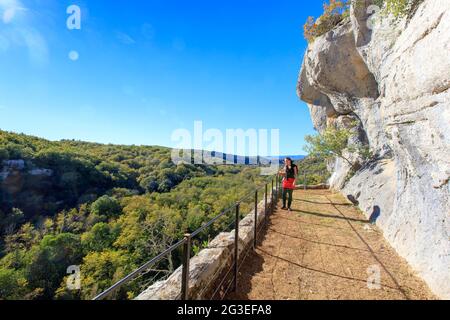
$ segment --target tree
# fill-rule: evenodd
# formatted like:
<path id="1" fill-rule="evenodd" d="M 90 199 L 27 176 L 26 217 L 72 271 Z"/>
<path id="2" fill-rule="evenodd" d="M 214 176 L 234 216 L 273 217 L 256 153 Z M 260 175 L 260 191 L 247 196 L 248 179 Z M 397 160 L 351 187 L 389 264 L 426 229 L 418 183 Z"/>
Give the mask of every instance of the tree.
<path id="1" fill-rule="evenodd" d="M 144 252 L 148 252 L 155 256 L 162 252 L 173 244 L 179 234 L 180 217 L 175 214 L 175 212 L 169 209 L 161 209 L 151 215 L 147 216 L 143 226 L 144 232 L 144 237 L 145 241 L 143 243 Z M 167 267 L 162 270 L 155 270 L 158 272 L 162 272 L 170 275 L 174 270 L 174 265 L 172 257 L 170 253 L 167 257 Z"/>
<path id="2" fill-rule="evenodd" d="M 108 288 L 132 271 L 134 267 L 130 262 L 127 252 L 123 251 L 106 250 L 102 252 L 92 252 L 85 256 L 81 267 L 82 279 L 81 294 L 83 299 L 91 299 L 95 296 Z M 122 288 L 113 294 L 117 298 L 123 298 L 125 295 L 126 288 Z"/>
<path id="3" fill-rule="evenodd" d="M 296 163 L 300 169 L 298 180 L 301 184 L 305 184 L 305 175 L 302 173 L 307 172 L 306 179 L 306 185 L 314 185 L 324 183 L 326 183 L 330 177 L 330 173 L 328 172 L 326 160 L 327 159 L 309 156 L 301 160 Z"/>
<path id="4" fill-rule="evenodd" d="M 4 147 L 0 147 L 0 165 L 1 165 L 3 160 L 8 160 L 10 156 L 8 150 L 5 148 Z"/>
<path id="5" fill-rule="evenodd" d="M 159 184 L 157 178 L 153 176 L 148 176 L 150 177 L 146 177 L 141 181 L 140 186 L 145 190 L 150 193 L 155 192 L 159 190 Z"/>
<path id="6" fill-rule="evenodd" d="M 122 211 L 122 209 L 119 202 L 115 198 L 104 195 L 95 201 L 91 206 L 91 213 L 98 215 L 104 215 L 110 217 L 119 216 Z"/>
<path id="7" fill-rule="evenodd" d="M 350 151 L 354 150 L 348 146 L 348 141 L 352 134 L 352 132 L 348 129 L 339 129 L 328 127 L 323 133 L 315 135 L 309 135 L 304 138 L 308 144 L 305 149 L 309 154 L 311 156 L 320 158 L 329 159 L 336 157 L 342 158 L 344 160 L 353 168 L 353 164 L 345 155 L 345 151 Z"/>
<path id="8" fill-rule="evenodd" d="M 94 225 L 91 230 L 85 233 L 81 237 L 81 243 L 85 252 L 89 253 L 90 252 L 100 252 L 111 247 L 118 235 L 117 229 L 115 230 L 113 229 L 106 223 L 101 222 Z"/>
<path id="9" fill-rule="evenodd" d="M 18 232 L 10 234 L 5 237 L 5 251 L 8 253 L 12 252 L 16 250 L 25 249 L 30 249 L 30 247 L 40 240 L 39 238 L 39 234 L 31 223 L 27 223 L 22 226 Z"/>
<path id="10" fill-rule="evenodd" d="M 183 237 L 185 230 L 194 230 L 255 188 L 255 184 L 263 181 L 258 169 L 241 166 L 206 166 L 189 164 L 176 166 L 171 161 L 171 149 L 158 147 L 104 145 L 70 140 L 53 142 L 33 137 L 0 131 L 0 151 L 0 158 L 23 159 L 26 166 L 24 187 L 13 197 L 4 190 L 0 190 L 0 245 L 4 255 L 0 257 L 0 288 L 5 288 L 0 298 L 47 299 L 88 299 L 106 288 Z M 181 263 L 181 250 L 175 250 L 172 254 L 120 291 L 116 297 L 132 297 L 153 281 L 171 273 Z M 83 288 L 80 292 L 67 290 L 67 267 L 81 264 Z M 221 232 L 230 222 L 223 217 L 203 233 L 198 235 L 193 245 L 200 249 L 214 232 Z M 49 169 L 50 175 L 35 176 L 28 180 L 27 172 L 36 168 Z M 242 203 L 243 213 L 250 209 Z"/>
<path id="11" fill-rule="evenodd" d="M 17 208 L 13 208 L 11 212 L 12 213 L 7 214 L 5 218 L 0 216 L 2 219 L 0 222 L 0 226 L 1 226 L 3 230 L 2 231 L 6 234 L 10 234 L 14 232 L 19 225 L 23 222 L 25 217 L 23 211 Z"/>
<path id="12" fill-rule="evenodd" d="M 16 271 L 17 270 L 7 269 L 0 267 L 0 300 L 14 300 L 23 299 L 27 292 L 28 291 L 27 286 L 27 282 L 23 275 Z"/>
<path id="13" fill-rule="evenodd" d="M 43 238 L 39 245 L 33 247 L 29 253 L 29 263 L 26 269 L 26 277 L 31 287 L 42 289 L 43 297 L 50 300 L 54 295 L 55 291 L 59 286 L 63 277 L 66 275 L 67 268 L 72 265 L 76 265 L 81 262 L 82 252 L 79 237 L 73 234 L 66 233 L 55 235 L 48 235 Z"/>
<path id="14" fill-rule="evenodd" d="M 325 131 L 320 134 L 305 137 L 307 144 L 304 149 L 309 153 L 310 157 L 314 157 L 327 160 L 338 157 L 344 160 L 351 168 L 351 174 L 355 173 L 362 166 L 375 157 L 368 144 L 356 143 L 350 143 L 350 139 L 358 134 L 357 125 L 359 124 L 355 121 L 349 123 L 349 128 L 338 129 L 334 127 L 328 127 Z M 351 161 L 347 155 L 352 154 L 358 156 Z"/>

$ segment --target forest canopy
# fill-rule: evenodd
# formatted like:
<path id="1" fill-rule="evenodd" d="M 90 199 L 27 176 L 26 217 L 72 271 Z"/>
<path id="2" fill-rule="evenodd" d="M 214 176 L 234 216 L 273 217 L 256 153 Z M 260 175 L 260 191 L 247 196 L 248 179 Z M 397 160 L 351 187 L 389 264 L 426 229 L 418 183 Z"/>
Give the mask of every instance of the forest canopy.
<path id="1" fill-rule="evenodd" d="M 192 232 L 262 183 L 266 177 L 260 177 L 258 167 L 231 165 L 208 166 L 183 164 L 177 166 L 170 161 L 171 149 L 162 147 L 106 145 L 69 140 L 54 142 L 26 135 L 0 131 L 0 299 L 90 299 L 182 237 L 185 232 Z M 69 291 L 66 286 L 67 268 L 74 265 L 81 267 L 81 290 Z M 159 273 L 139 284 L 132 284 L 116 294 L 116 298 L 133 298 L 143 287 L 161 275 Z M 224 218 L 210 228 L 207 234 L 201 234 L 194 244 L 197 249 L 209 241 L 211 235 L 220 231 L 230 223 Z M 179 263 L 179 253 L 175 252 L 167 261 L 163 261 L 158 267 L 163 273 L 171 273 Z"/>

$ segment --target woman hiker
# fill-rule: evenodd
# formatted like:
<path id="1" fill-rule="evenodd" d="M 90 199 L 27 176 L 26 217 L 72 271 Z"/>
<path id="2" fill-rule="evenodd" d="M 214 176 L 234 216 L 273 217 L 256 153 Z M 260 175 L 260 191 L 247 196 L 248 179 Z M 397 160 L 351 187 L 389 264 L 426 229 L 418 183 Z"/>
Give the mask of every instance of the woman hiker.
<path id="1" fill-rule="evenodd" d="M 285 166 L 283 170 L 281 170 L 280 175 L 283 176 L 283 180 L 282 184 L 283 190 L 283 205 L 282 210 L 287 210 L 291 211 L 291 207 L 293 199 L 293 192 L 295 188 L 296 178 L 298 174 L 298 168 L 293 162 L 291 158 L 287 157 L 284 161 L 285 162 Z M 287 208 L 286 205 L 286 201 L 288 201 Z"/>

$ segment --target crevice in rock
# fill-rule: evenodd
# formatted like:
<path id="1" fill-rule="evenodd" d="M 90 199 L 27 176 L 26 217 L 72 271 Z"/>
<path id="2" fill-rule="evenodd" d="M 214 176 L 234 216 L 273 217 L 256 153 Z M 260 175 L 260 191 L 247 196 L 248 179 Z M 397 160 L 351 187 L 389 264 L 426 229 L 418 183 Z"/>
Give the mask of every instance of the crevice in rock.
<path id="1" fill-rule="evenodd" d="M 450 88 L 450 82 L 447 82 L 446 84 L 439 86 L 438 87 L 434 89 L 432 93 L 434 94 L 438 94 L 443 93 L 449 90 Z"/>

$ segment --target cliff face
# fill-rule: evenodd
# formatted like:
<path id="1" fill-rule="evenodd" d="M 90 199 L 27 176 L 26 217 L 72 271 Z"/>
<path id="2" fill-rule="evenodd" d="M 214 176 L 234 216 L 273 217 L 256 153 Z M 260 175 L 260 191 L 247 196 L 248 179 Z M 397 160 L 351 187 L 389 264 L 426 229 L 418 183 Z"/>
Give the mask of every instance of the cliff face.
<path id="1" fill-rule="evenodd" d="M 371 0 L 362 0 L 359 6 L 352 5 L 350 18 L 310 44 L 306 52 L 299 78 L 298 95 L 308 104 L 314 125 L 319 132 L 330 126 L 353 129 L 355 133 L 350 143 L 369 147 L 375 157 L 349 178 L 349 165 L 338 158 L 329 166 L 333 173 L 330 183 L 332 187 L 354 197 L 363 211 L 369 216 L 375 217 L 386 238 L 423 278 L 437 295 L 444 298 L 450 298 L 450 62 L 450 0 L 424 0 L 410 17 L 397 20 L 370 13 Z M 348 154 L 353 163 L 363 163 L 359 154 Z"/>

